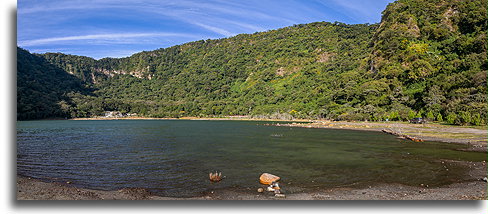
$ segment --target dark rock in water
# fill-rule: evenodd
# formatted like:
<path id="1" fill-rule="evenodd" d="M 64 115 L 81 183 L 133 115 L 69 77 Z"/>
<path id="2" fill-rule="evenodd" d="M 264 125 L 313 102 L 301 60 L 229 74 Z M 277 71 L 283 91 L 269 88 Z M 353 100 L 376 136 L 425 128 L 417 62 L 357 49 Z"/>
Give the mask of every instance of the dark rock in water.
<path id="1" fill-rule="evenodd" d="M 214 173 L 209 173 L 209 177 L 210 181 L 214 182 L 218 182 L 222 180 L 222 177 L 221 172 L 216 172 Z"/>

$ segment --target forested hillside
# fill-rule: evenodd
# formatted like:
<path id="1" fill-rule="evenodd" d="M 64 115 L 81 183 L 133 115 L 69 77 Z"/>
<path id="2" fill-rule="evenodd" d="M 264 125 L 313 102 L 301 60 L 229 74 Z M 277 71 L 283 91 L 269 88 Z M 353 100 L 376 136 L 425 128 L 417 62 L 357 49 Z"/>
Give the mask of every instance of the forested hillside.
<path id="1" fill-rule="evenodd" d="M 66 73 L 65 71 L 47 62 L 45 58 L 31 54 L 23 49 L 17 48 L 17 120 L 50 118 L 55 117 L 72 117 L 68 112 L 76 111 L 75 107 L 66 102 L 71 94 L 76 93 L 82 95 L 86 95 L 91 92 L 84 87 L 82 81 L 75 77 Z"/>
<path id="2" fill-rule="evenodd" d="M 433 119 L 445 120 L 450 123 L 463 124 L 486 124 L 487 112 L 487 84 L 486 80 L 487 70 L 487 1 L 478 0 L 474 1 L 466 0 L 460 1 L 430 0 L 426 1 L 414 0 L 405 0 L 390 4 L 383 13 L 381 24 L 373 38 L 373 49 L 368 59 L 371 65 L 369 72 L 374 79 L 389 83 L 399 87 L 390 87 L 390 107 L 405 115 L 410 110 L 418 111 L 419 115 Z"/>
<path id="3" fill-rule="evenodd" d="M 152 117 L 243 115 L 264 116 L 274 118 L 321 118 L 347 120 L 404 120 L 419 116 L 455 124 L 486 124 L 487 109 L 486 86 L 487 63 L 486 54 L 487 5 L 486 1 L 400 0 L 386 7 L 380 24 L 352 25 L 322 22 L 297 25 L 271 31 L 239 35 L 225 39 L 198 41 L 157 50 L 138 53 L 126 58 L 115 59 L 111 58 L 96 60 L 86 57 L 52 53 L 32 55 L 19 48 L 18 55 L 18 119 L 32 119 L 61 116 L 76 117 L 88 117 L 100 115 L 107 111 L 118 111 Z M 61 72 L 70 77 L 55 87 L 49 86 Z M 38 78 L 42 86 L 26 88 L 23 84 Z M 41 102 L 28 95 L 32 90 L 47 98 Z M 74 84 L 72 76 L 85 84 Z M 50 106 L 47 110 L 39 106 Z"/>

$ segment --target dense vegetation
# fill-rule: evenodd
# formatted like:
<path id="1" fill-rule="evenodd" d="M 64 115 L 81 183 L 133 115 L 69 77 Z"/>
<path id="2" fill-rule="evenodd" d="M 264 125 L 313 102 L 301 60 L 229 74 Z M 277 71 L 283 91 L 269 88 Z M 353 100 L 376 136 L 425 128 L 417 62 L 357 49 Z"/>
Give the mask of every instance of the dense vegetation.
<path id="1" fill-rule="evenodd" d="M 348 120 L 405 120 L 415 117 L 422 117 L 455 124 L 487 124 L 486 76 L 488 67 L 486 57 L 487 2 L 483 1 L 411 0 L 400 0 L 386 7 L 380 24 L 349 25 L 323 22 L 297 25 L 276 30 L 251 34 L 242 34 L 231 38 L 193 42 L 153 51 L 146 51 L 121 59 L 106 58 L 98 60 L 92 58 L 54 53 L 32 55 L 19 48 L 18 67 L 18 119 L 32 119 L 61 116 L 72 117 L 88 117 L 100 115 L 107 111 L 118 111 L 152 117 L 247 115 L 281 118 L 322 118 Z M 25 88 L 25 84 L 38 78 L 40 86 Z M 60 75 L 65 75 L 66 80 L 59 82 Z M 32 97 L 32 91 L 42 95 Z M 73 77 L 85 84 L 77 84 Z"/>
<path id="2" fill-rule="evenodd" d="M 66 73 L 65 71 L 49 63 L 42 57 L 31 54 L 23 49 L 17 48 L 17 119 L 21 120 L 28 119 L 39 119 L 53 117 L 71 117 L 67 112 L 76 111 L 74 107 L 66 102 L 69 98 L 69 94 L 76 93 L 85 96 L 91 92 L 84 87 L 82 81 L 75 77 Z"/>
<path id="3" fill-rule="evenodd" d="M 373 50 L 368 59 L 371 65 L 370 70 L 371 78 L 390 84 L 390 104 L 392 116 L 405 117 L 417 111 L 418 116 L 423 116 L 431 119 L 444 120 L 450 123 L 463 124 L 486 124 L 487 114 L 487 85 L 486 78 L 488 66 L 487 61 L 487 2 L 479 0 L 475 1 L 455 1 L 433 0 L 426 1 L 414 0 L 396 2 L 389 5 L 383 13 L 381 25 L 373 37 Z"/>

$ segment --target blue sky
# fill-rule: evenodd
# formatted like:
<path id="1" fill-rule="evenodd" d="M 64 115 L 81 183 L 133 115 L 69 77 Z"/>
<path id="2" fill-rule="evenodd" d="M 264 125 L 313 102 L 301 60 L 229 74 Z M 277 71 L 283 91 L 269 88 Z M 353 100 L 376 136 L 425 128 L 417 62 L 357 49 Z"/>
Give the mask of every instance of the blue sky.
<path id="1" fill-rule="evenodd" d="M 333 22 L 337 21 L 350 24 L 365 23 L 378 23 L 381 18 L 381 13 L 391 0 L 206 0 L 55 0 L 18 0 L 17 9 L 17 45 L 34 53 L 57 52 L 93 57 L 97 59 L 105 57 L 125 57 L 144 50 L 152 50 L 203 39 L 212 39 L 228 37 L 243 33 L 251 33 L 270 30 L 293 25 L 321 21 Z"/>

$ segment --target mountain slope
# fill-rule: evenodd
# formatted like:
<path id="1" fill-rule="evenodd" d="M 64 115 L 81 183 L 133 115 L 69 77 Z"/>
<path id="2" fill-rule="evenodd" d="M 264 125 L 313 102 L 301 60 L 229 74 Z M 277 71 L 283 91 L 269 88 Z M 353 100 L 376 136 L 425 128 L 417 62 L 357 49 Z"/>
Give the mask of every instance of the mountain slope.
<path id="1" fill-rule="evenodd" d="M 337 78 L 336 72 L 357 72 L 362 59 L 367 56 L 369 40 L 377 25 L 347 25 L 339 23 L 327 23 L 323 22 L 296 26 L 250 35 L 245 34 L 226 39 L 201 41 L 194 42 L 159 50 L 139 53 L 127 58 L 117 59 L 103 59 L 95 62 L 91 60 L 63 54 L 43 54 L 46 59 L 64 69 L 80 68 L 70 72 L 83 78 L 87 76 L 87 70 L 98 75 L 105 74 L 108 79 L 104 81 L 98 78 L 90 79 L 98 89 L 97 96 L 118 100 L 131 107 L 122 111 L 134 111 L 132 108 L 144 108 L 136 111 L 145 115 L 162 117 L 186 115 L 198 116 L 246 114 L 271 114 L 277 112 L 287 113 L 294 110 L 301 115 L 318 114 L 318 110 L 324 101 L 319 98 L 326 96 L 330 86 L 324 79 Z M 79 61 L 85 61 L 84 65 L 80 66 Z M 81 69 L 88 66 L 92 69 Z"/>
<path id="2" fill-rule="evenodd" d="M 397 93 L 410 98 L 405 101 L 393 100 L 392 105 L 402 110 L 406 105 L 417 110 L 422 110 L 426 113 L 431 112 L 435 115 L 439 114 L 445 118 L 449 117 L 451 123 L 465 124 L 470 123 L 478 124 L 486 122 L 487 102 L 486 96 L 487 88 L 486 76 L 488 67 L 486 54 L 487 48 L 487 1 L 458 1 L 432 0 L 428 1 L 414 0 L 400 0 L 388 6 L 383 13 L 381 24 L 373 38 L 373 51 L 369 57 L 370 65 L 370 72 L 374 74 L 375 79 L 383 78 L 393 82 L 400 82 L 404 87 L 398 88 Z"/>
<path id="3" fill-rule="evenodd" d="M 404 120 L 414 117 L 424 117 L 459 124 L 486 124 L 487 101 L 486 96 L 486 78 L 487 68 L 486 53 L 487 5 L 486 1 L 452 0 L 400 0 L 386 7 L 380 24 L 370 25 L 351 25 L 321 22 L 300 25 L 259 33 L 238 35 L 231 38 L 193 42 L 153 51 L 145 51 L 126 58 L 116 59 L 108 58 L 97 60 L 85 57 L 53 53 L 38 55 L 56 67 L 76 76 L 90 88 L 94 90 L 94 94 L 72 93 L 68 96 L 72 116 L 79 117 L 96 116 L 108 110 L 136 113 L 144 116 L 161 117 L 231 115 L 262 115 L 268 117 L 324 118 L 350 120 Z"/>
<path id="4" fill-rule="evenodd" d="M 17 119 L 22 120 L 58 117 L 71 117 L 71 111 L 74 111 L 70 107 L 68 95 L 70 93 L 77 92 L 81 94 L 87 94 L 89 91 L 83 87 L 83 83 L 77 78 L 69 74 L 48 62 L 44 58 L 31 54 L 25 50 L 17 48 Z"/>

